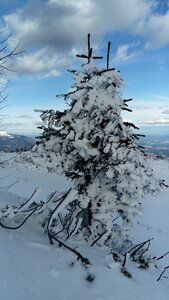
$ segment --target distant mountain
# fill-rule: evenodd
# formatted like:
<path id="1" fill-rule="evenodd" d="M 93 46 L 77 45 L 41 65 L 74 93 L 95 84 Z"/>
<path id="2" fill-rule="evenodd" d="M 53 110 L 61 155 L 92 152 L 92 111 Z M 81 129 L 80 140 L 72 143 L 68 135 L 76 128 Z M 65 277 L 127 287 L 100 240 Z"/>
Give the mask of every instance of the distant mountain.
<path id="1" fill-rule="evenodd" d="M 33 145 L 35 144 L 35 140 L 34 139 L 23 135 L 13 134 L 7 133 L 3 131 L 0 131 L 0 150 L 2 150 L 6 152 L 21 151 L 23 151 L 30 150 Z"/>
<path id="2" fill-rule="evenodd" d="M 158 135 L 152 134 L 154 135 L 149 134 L 145 137 L 140 139 L 139 144 L 145 147 L 146 152 L 149 153 L 165 156 L 169 157 L 169 132 L 168 134 L 162 135 Z"/>
<path id="3" fill-rule="evenodd" d="M 35 144 L 35 140 L 33 138 L 22 135 L 14 134 L 7 133 L 3 131 L 0 131 L 0 150 L 2 150 L 6 152 L 23 151 L 29 150 Z M 154 134 L 149 133 L 144 137 L 139 139 L 138 144 L 145 147 L 145 152 L 169 157 L 169 131 L 168 134 L 158 134 L 160 133 Z"/>

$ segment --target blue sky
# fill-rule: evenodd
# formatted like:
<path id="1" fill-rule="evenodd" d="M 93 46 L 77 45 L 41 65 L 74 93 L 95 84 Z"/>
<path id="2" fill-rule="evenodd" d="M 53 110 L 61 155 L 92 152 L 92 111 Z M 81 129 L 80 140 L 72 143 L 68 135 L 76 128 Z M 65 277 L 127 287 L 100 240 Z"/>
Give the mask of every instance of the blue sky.
<path id="1" fill-rule="evenodd" d="M 72 83 L 71 74 L 65 71 L 72 66 L 80 66 L 81 62 L 75 56 L 77 52 L 85 52 L 87 32 L 91 33 L 93 46 L 95 53 L 105 55 L 108 40 L 112 41 L 111 58 L 111 64 L 119 69 L 127 85 L 123 90 L 124 97 L 134 98 L 131 104 L 134 113 L 128 113 L 124 117 L 142 126 L 161 126 L 169 131 L 169 27 L 169 0 L 55 0 L 0 0 L 1 9 L 0 14 L 1 31 L 5 34 L 12 33 L 8 46 L 12 49 L 19 41 L 19 49 L 24 51 L 17 59 L 8 62 L 9 67 L 16 71 L 6 74 L 10 80 L 8 88 L 8 105 L 3 111 L 4 116 L 2 128 L 8 132 L 31 134 L 36 132 L 36 128 L 40 121 L 38 114 L 34 113 L 34 109 L 43 109 L 47 108 L 62 109 L 64 104 L 61 100 L 56 99 L 55 94 L 66 92 Z"/>

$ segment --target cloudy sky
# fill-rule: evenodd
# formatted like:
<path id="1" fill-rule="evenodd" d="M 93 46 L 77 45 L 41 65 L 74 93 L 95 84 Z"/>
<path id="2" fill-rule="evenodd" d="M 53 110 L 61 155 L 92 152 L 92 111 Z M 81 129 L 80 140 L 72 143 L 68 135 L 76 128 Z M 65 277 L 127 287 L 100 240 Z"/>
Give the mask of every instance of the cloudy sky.
<path id="1" fill-rule="evenodd" d="M 8 88 L 8 105 L 4 110 L 3 129 L 9 132 L 13 132 L 30 134 L 34 133 L 40 120 L 37 113 L 34 113 L 34 109 L 43 109 L 47 108 L 62 109 L 64 104 L 54 96 L 57 94 L 66 92 L 70 87 L 72 83 L 71 75 L 66 70 L 73 66 L 80 66 L 81 62 L 75 56 L 77 52 L 86 52 L 86 41 L 87 33 L 91 32 L 93 48 L 96 54 L 105 55 L 108 40 L 112 41 L 111 58 L 111 64 L 119 69 L 127 85 L 123 90 L 124 97 L 134 98 L 132 103 L 133 113 L 128 113 L 124 118 L 131 119 L 138 124 L 168 127 L 169 123 L 169 0 L 40 0 L 0 0 L 0 9 L 1 41 L 4 35 L 12 34 L 8 42 L 11 49 L 19 42 L 18 50 L 24 51 L 17 58 L 8 62 L 10 68 L 15 71 L 7 73 L 10 82 Z"/>

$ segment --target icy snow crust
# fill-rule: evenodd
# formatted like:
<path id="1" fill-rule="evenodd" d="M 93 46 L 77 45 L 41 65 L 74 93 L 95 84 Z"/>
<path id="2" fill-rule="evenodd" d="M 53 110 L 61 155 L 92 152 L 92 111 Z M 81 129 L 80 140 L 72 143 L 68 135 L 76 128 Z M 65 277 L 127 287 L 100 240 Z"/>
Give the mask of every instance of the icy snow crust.
<path id="1" fill-rule="evenodd" d="M 62 300 L 131 300 L 168 300 L 169 290 L 169 278 L 163 278 L 158 283 L 156 280 L 163 269 L 163 267 L 169 265 L 169 257 L 167 256 L 160 262 L 157 270 L 152 264 L 147 271 L 138 269 L 135 265 L 129 262 L 127 266 L 132 275 L 132 279 L 126 278 L 120 271 L 120 267 L 118 263 L 114 262 L 109 252 L 105 249 L 97 248 L 96 246 L 92 248 L 82 244 L 72 243 L 71 245 L 91 260 L 92 266 L 87 270 L 81 267 L 75 256 L 65 249 L 49 245 L 48 239 L 33 217 L 22 228 L 17 231 L 11 231 L 0 228 L 0 264 L 1 268 L 0 277 L 0 298 L 4 300 L 44 300 L 48 299 L 55 300 L 57 299 Z M 13 160 L 9 160 L 11 154 L 1 154 L 1 159 L 7 161 L 0 167 L 0 205 L 11 204 L 21 202 L 27 198 L 37 186 L 42 190 L 39 196 L 39 201 L 45 199 L 48 194 L 56 189 L 63 191 L 69 189 L 70 184 L 65 178 L 58 175 L 49 173 L 43 168 L 37 168 L 29 164 L 23 165 L 15 163 Z M 136 242 L 140 242 L 150 238 L 155 238 L 151 243 L 150 251 L 153 256 L 160 256 L 169 250 L 169 228 L 168 221 L 169 211 L 168 190 L 161 192 L 157 197 L 149 196 L 142 200 L 144 212 L 143 217 L 136 219 L 132 230 L 133 237 Z M 155 171 L 156 177 L 164 178 L 169 185 L 169 161 L 165 160 L 152 160 L 151 165 Z M 94 283 L 89 283 L 85 279 L 89 272 L 96 277 Z M 169 276 L 169 272 L 166 272 L 165 276 Z M 13 153 L 11 156 L 17 156 Z M 70 265 L 73 261 L 74 265 Z"/>

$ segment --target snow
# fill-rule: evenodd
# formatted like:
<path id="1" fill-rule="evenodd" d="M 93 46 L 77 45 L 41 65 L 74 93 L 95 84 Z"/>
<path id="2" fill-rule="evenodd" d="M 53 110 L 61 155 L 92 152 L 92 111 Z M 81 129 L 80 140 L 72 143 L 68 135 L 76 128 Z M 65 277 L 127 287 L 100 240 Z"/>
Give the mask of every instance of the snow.
<path id="1" fill-rule="evenodd" d="M 13 138 L 13 136 L 9 134 L 4 131 L 0 131 L 0 137 L 6 137 Z"/>
<path id="2" fill-rule="evenodd" d="M 157 282 L 157 279 L 165 266 L 169 265 L 169 256 L 166 256 L 163 260 L 159 260 L 157 268 L 152 264 L 148 270 L 144 270 L 138 269 L 136 265 L 130 261 L 127 262 L 127 270 L 132 274 L 132 278 L 127 278 L 121 273 L 119 264 L 113 260 L 112 256 L 108 250 L 76 243 L 67 243 L 91 260 L 92 265 L 86 270 L 71 252 L 56 245 L 50 245 L 47 236 L 32 216 L 18 231 L 6 230 L 0 227 L 0 264 L 1 268 L 0 277 L 0 298 L 6 300 L 44 300 L 48 299 L 55 300 L 57 299 L 62 300 L 133 300 L 168 300 L 169 290 L 169 278 L 163 278 Z M 40 188 L 39 200 L 45 200 L 48 195 L 56 190 L 63 191 L 70 189 L 71 185 L 65 178 L 53 173 L 49 173 L 42 167 L 37 168 L 27 163 L 20 164 L 15 162 L 10 158 L 16 154 L 1 154 L 1 161 L 6 160 L 6 162 L 0 165 L 0 206 L 2 207 L 7 204 L 21 202 L 30 197 L 36 187 Z M 155 196 L 150 195 L 142 199 L 144 210 L 143 216 L 136 219 L 131 230 L 134 240 L 138 243 L 150 238 L 154 238 L 151 244 L 149 252 L 154 256 L 159 256 L 169 251 L 169 225 L 168 221 L 169 211 L 168 188 Z M 166 179 L 166 183 L 169 184 L 169 160 L 153 160 L 152 158 L 150 162 L 154 169 L 156 176 Z M 85 278 L 90 274 L 96 277 L 93 282 L 88 282 Z M 165 275 L 169 277 L 169 272 L 166 271 Z"/>

